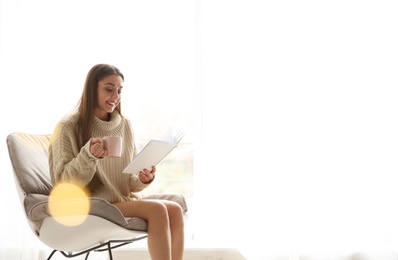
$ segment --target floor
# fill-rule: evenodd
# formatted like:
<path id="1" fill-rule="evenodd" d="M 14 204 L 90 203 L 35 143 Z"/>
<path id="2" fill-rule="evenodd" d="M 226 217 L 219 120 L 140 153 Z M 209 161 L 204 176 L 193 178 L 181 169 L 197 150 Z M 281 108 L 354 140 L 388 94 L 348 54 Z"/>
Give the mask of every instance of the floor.
<path id="1" fill-rule="evenodd" d="M 246 260 L 237 250 L 229 249 L 186 249 L 184 253 L 184 260 Z M 113 254 L 114 260 L 130 260 L 134 259 L 147 260 L 151 259 L 147 250 L 145 249 L 132 249 L 128 250 L 115 250 Z"/>

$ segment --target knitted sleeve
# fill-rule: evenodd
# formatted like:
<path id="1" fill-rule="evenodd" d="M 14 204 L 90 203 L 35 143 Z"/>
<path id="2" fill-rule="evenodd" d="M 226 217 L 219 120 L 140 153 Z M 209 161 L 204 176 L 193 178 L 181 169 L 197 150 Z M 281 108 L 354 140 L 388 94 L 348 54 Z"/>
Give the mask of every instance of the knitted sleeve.
<path id="1" fill-rule="evenodd" d="M 90 182 L 96 171 L 96 168 L 98 161 L 89 151 L 90 141 L 79 150 L 77 142 L 77 138 L 74 133 L 73 124 L 66 122 L 59 122 L 57 125 L 51 138 L 50 149 L 49 151 L 50 155 L 50 171 L 52 182 L 55 184 L 60 181 L 72 181 L 82 186 L 86 185 Z"/>

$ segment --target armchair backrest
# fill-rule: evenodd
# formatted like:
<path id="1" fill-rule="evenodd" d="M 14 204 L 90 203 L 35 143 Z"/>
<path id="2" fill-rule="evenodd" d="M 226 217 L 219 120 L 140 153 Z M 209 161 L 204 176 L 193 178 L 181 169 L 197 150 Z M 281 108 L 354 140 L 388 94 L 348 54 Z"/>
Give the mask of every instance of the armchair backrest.
<path id="1" fill-rule="evenodd" d="M 11 162 L 13 169 L 16 186 L 21 202 L 27 217 L 33 204 L 35 204 L 38 200 L 41 201 L 46 202 L 51 191 L 52 185 L 49 172 L 48 151 L 50 140 L 50 135 L 41 135 L 22 133 L 12 133 L 7 136 L 7 145 Z M 31 228 L 37 233 L 38 225 L 28 217 Z"/>
<path id="2" fill-rule="evenodd" d="M 12 133 L 7 138 L 7 142 L 10 159 L 11 160 L 17 184 L 25 196 L 32 194 L 38 194 L 49 195 L 52 187 L 49 171 L 48 151 L 50 139 L 50 135 L 38 135 L 22 133 Z"/>

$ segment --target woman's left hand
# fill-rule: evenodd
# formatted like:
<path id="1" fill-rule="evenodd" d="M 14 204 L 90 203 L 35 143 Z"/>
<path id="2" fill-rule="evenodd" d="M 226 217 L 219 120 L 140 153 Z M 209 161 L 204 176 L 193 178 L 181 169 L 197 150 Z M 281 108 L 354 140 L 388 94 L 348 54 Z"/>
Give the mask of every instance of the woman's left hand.
<path id="1" fill-rule="evenodd" d="M 142 172 L 141 170 L 138 175 L 142 183 L 143 182 L 145 184 L 149 183 L 153 180 L 155 176 L 156 168 L 155 166 L 152 166 L 152 170 L 150 171 L 146 169 L 145 168 Z"/>

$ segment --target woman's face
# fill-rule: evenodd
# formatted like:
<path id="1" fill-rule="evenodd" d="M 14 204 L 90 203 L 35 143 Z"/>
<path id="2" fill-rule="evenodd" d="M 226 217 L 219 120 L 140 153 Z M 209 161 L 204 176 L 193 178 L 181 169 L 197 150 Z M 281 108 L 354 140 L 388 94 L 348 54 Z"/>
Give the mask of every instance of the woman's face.
<path id="1" fill-rule="evenodd" d="M 98 94 L 97 106 L 95 110 L 95 115 L 100 119 L 105 121 L 109 121 L 108 113 L 112 113 L 119 103 L 121 98 L 121 95 L 123 80 L 119 75 L 110 75 L 105 77 L 100 81 L 98 82 L 98 86 L 97 90 Z"/>

